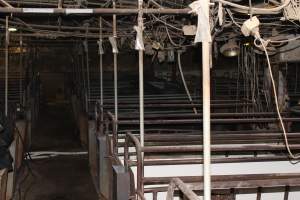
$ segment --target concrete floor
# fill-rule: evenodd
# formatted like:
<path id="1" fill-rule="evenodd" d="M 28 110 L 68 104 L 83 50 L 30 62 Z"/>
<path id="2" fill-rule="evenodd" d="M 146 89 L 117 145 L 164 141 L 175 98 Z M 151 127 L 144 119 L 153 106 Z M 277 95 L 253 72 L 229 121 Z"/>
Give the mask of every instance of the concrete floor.
<path id="1" fill-rule="evenodd" d="M 25 164 L 20 176 L 19 183 L 17 190 L 16 200 L 97 200 L 97 196 L 89 171 L 87 155 L 82 156 L 63 156 L 49 159 L 37 160 L 31 161 Z M 41 111 L 39 122 L 36 130 L 32 138 L 32 151 L 85 151 L 80 145 L 78 137 L 76 135 L 75 125 L 68 105 L 51 105 Z"/>

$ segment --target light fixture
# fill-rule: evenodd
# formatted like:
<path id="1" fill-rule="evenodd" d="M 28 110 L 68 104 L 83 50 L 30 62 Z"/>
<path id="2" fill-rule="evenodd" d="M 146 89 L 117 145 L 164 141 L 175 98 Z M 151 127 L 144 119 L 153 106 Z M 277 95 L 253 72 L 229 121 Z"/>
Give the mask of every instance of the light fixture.
<path id="1" fill-rule="evenodd" d="M 10 47 L 9 52 L 9 53 L 13 54 L 26 53 L 27 51 L 26 47 L 21 47 L 23 48 L 19 47 Z"/>
<path id="2" fill-rule="evenodd" d="M 224 56 L 229 57 L 234 57 L 238 55 L 239 55 L 240 48 L 239 47 L 237 44 L 235 39 L 230 39 L 228 42 L 223 45 L 220 49 L 220 51 Z"/>
<path id="3" fill-rule="evenodd" d="M 8 30 L 10 32 L 16 32 L 17 30 L 17 28 L 13 27 L 9 27 Z"/>

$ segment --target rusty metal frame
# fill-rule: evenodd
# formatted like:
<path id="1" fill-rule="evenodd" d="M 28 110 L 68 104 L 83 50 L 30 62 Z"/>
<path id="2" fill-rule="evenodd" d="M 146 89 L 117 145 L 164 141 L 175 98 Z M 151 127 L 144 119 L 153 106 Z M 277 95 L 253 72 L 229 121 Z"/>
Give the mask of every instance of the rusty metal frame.
<path id="1" fill-rule="evenodd" d="M 124 149 L 124 161 L 125 169 L 129 170 L 131 166 L 137 166 L 137 182 L 136 195 L 142 195 L 145 193 L 149 193 L 156 194 L 159 192 L 165 191 L 168 189 L 165 187 L 160 187 L 152 190 L 148 188 L 144 190 L 144 185 L 155 184 L 167 184 L 172 177 L 164 177 L 158 178 L 160 177 L 146 178 L 144 176 L 144 167 L 145 165 L 144 160 L 142 157 L 142 152 L 154 153 L 158 153 L 162 150 L 170 152 L 166 149 L 171 148 L 171 147 L 158 147 L 160 146 L 154 147 L 143 147 L 141 146 L 138 138 L 131 133 L 127 133 L 125 140 Z M 269 175 L 265 175 L 266 179 L 270 179 L 273 181 L 272 176 L 276 184 L 276 180 L 280 177 L 279 180 L 284 178 L 288 178 L 287 180 L 294 177 L 298 180 L 297 176 L 300 177 L 300 174 L 273 174 Z M 202 177 L 178 177 L 183 180 L 194 183 L 202 181 Z M 132 147 L 131 143 L 135 149 L 136 162 L 134 164 L 130 159 L 131 155 L 129 151 L 129 147 Z M 174 150 L 184 152 L 192 150 L 189 146 L 182 146 L 178 149 L 172 147 L 172 151 Z M 254 180 L 250 183 L 255 185 L 255 180 L 260 178 L 260 175 L 250 175 L 246 176 L 249 180 Z M 217 176 L 213 177 L 214 182 L 220 178 L 220 180 L 226 180 L 226 176 Z M 153 165 L 161 165 L 160 161 L 156 162 L 149 165 L 155 164 Z M 241 177 L 242 181 L 248 180 L 242 178 L 242 175 L 238 175 L 235 177 Z M 196 186 L 197 190 L 201 190 L 202 186 Z M 274 189 L 278 186 L 274 183 Z M 285 196 L 287 196 L 289 192 L 285 192 Z M 249 192 L 253 194 L 253 189 Z M 246 159 L 243 161 L 247 162 L 248 160 Z M 231 176 L 227 176 L 229 178 L 229 182 Z M 153 195 L 154 197 L 157 195 Z M 234 184 L 234 178 L 233 181 Z"/>
<path id="2" fill-rule="evenodd" d="M 137 166 L 137 187 L 135 193 L 136 197 L 143 199 L 144 193 L 152 193 L 154 200 L 158 192 L 166 191 L 167 187 L 149 188 L 144 188 L 145 184 L 157 183 L 166 184 L 171 180 L 167 179 L 152 179 L 144 177 L 144 166 L 155 165 L 180 164 L 203 163 L 203 159 L 195 159 L 187 161 L 181 161 L 177 159 L 165 161 L 163 159 L 150 161 L 142 159 L 142 153 L 152 154 L 150 153 L 183 152 L 187 153 L 192 152 L 202 152 L 202 145 L 194 145 L 190 146 L 186 145 L 193 140 L 197 143 L 202 137 L 195 139 L 196 135 L 192 133 L 184 136 L 184 138 L 180 137 L 176 138 L 179 134 L 184 134 L 184 129 L 178 132 L 173 132 L 172 127 L 168 133 L 158 135 L 153 133 L 145 135 L 145 142 L 154 142 L 159 145 L 161 140 L 163 145 L 170 143 L 170 145 L 162 146 L 150 146 L 142 147 L 139 141 L 139 137 L 132 133 L 128 133 L 124 130 L 120 129 L 117 131 L 114 127 L 122 125 L 130 125 L 136 127 L 139 125 L 138 116 L 121 114 L 117 121 L 113 114 L 108 111 L 104 111 L 104 107 L 98 106 L 99 115 L 96 115 L 96 120 L 100 118 L 99 112 L 104 112 L 105 117 L 101 124 L 103 124 L 105 129 L 104 134 L 111 140 L 111 156 L 117 158 L 123 154 L 117 153 L 116 149 L 120 147 L 124 147 L 124 161 L 125 169 L 129 171 L 132 166 Z M 280 152 L 285 151 L 285 145 L 275 145 L 269 144 L 265 145 L 255 144 L 263 140 L 281 141 L 281 137 L 280 133 L 269 132 L 263 133 L 253 130 L 250 135 L 247 131 L 243 134 L 243 131 L 237 131 L 238 135 L 234 133 L 227 136 L 234 141 L 244 141 L 249 142 L 254 145 L 248 145 L 232 148 L 212 146 L 212 153 L 229 152 L 234 152 L 238 153 L 242 151 L 251 152 L 261 151 L 274 152 Z M 249 123 L 273 123 L 277 121 L 272 112 L 265 112 L 261 113 L 212 113 L 212 123 L 222 124 Z M 165 125 L 172 124 L 179 124 L 183 125 L 188 124 L 201 124 L 202 115 L 180 114 L 161 114 L 148 114 L 145 118 L 145 124 Z M 287 160 L 287 156 L 278 154 L 265 158 L 256 157 L 253 153 L 253 156 L 244 158 L 236 158 L 212 159 L 212 163 L 240 162 L 263 161 Z M 212 134 L 213 142 L 222 143 L 226 144 L 224 136 L 222 141 L 221 131 L 218 135 Z M 192 182 L 201 182 L 201 177 L 181 177 L 183 181 Z M 300 135 L 297 133 L 291 133 L 289 136 L 291 140 L 297 141 Z M 288 117 L 288 113 L 284 113 L 286 121 L 299 121 L 300 119 Z M 134 106 L 134 103 L 124 101 L 119 105 L 128 106 Z M 171 145 L 184 139 L 187 143 L 183 142 L 181 146 L 173 146 Z M 293 147 L 300 152 L 300 146 L 296 142 Z M 251 142 L 251 138 L 257 136 L 260 140 Z M 135 152 L 129 152 L 129 147 L 135 147 Z M 174 106 L 174 102 L 167 104 L 163 104 L 171 107 Z M 125 139 L 125 142 L 119 142 L 118 139 Z M 171 132 L 178 134 L 173 138 Z M 136 156 L 136 159 L 130 159 L 132 155 Z M 235 188 L 235 193 L 239 191 L 239 188 Z M 138 134 L 138 127 L 134 133 Z M 147 105 L 154 105 L 149 102 Z M 162 105 L 158 102 L 154 104 Z M 251 188 L 251 193 L 255 193 Z M 287 191 L 285 195 L 289 195 Z M 200 130 L 197 134 L 201 133 Z"/>
<path id="3" fill-rule="evenodd" d="M 174 192 L 175 188 L 178 188 L 181 194 L 182 192 L 183 196 L 183 199 L 190 200 L 200 200 L 200 199 L 197 195 L 197 194 L 192 191 L 188 186 L 188 185 L 183 182 L 183 181 L 178 178 L 173 178 L 170 182 L 168 189 L 166 200 L 174 200 Z"/>

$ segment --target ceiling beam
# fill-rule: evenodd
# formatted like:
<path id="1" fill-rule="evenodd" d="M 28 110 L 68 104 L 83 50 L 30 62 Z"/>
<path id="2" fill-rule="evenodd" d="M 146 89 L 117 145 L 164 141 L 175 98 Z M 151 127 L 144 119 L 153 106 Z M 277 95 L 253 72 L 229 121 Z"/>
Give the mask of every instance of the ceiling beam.
<path id="1" fill-rule="evenodd" d="M 17 8 L 5 7 L 1 7 L 0 10 L 0 14 L 23 14 L 21 15 L 32 14 L 48 15 L 55 14 L 76 15 L 110 15 L 127 15 L 138 14 L 139 9 L 131 8 L 93 8 L 95 9 L 79 8 L 74 9 L 72 8 Z M 179 15 L 184 14 L 188 14 L 191 10 L 188 8 L 178 9 L 164 8 L 160 8 L 156 9 L 150 8 L 152 9 L 144 9 L 142 10 L 143 14 L 177 14 Z"/>

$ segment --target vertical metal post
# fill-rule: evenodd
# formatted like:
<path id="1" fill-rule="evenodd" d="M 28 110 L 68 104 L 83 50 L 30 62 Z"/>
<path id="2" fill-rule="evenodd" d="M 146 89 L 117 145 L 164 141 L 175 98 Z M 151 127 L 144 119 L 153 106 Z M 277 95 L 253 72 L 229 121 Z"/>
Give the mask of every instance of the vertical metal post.
<path id="1" fill-rule="evenodd" d="M 22 91 L 23 89 L 23 38 L 22 33 L 21 31 L 20 38 L 20 60 L 19 64 L 20 70 L 19 85 L 19 92 L 20 104 L 22 104 L 23 96 L 22 97 L 23 93 Z"/>
<path id="2" fill-rule="evenodd" d="M 8 114 L 8 73 L 9 51 L 9 38 L 8 21 L 9 19 L 7 15 L 6 17 L 6 30 L 5 47 L 5 116 L 9 115 Z"/>
<path id="3" fill-rule="evenodd" d="M 115 52 L 113 53 L 114 65 L 114 108 L 115 120 L 118 121 L 118 80 L 117 63 L 117 52 Z M 117 32 L 116 30 L 117 26 L 116 15 L 114 13 L 113 18 L 113 36 L 116 40 L 117 36 Z M 116 5 L 115 0 L 113 2 L 113 8 L 116 8 Z"/>
<path id="4" fill-rule="evenodd" d="M 143 50 L 141 49 L 139 49 L 139 103 L 140 121 L 140 139 L 141 145 L 143 148 L 144 144 L 144 81 L 143 72 L 144 68 L 143 61 Z M 139 11 L 138 16 L 138 23 L 139 29 L 143 30 L 143 15 L 142 10 L 143 4 L 143 0 L 138 0 L 138 7 Z M 141 32 L 141 36 L 143 39 L 143 35 Z"/>
<path id="5" fill-rule="evenodd" d="M 87 77 L 87 112 L 89 112 L 89 108 L 90 94 L 90 77 L 89 62 L 89 56 L 88 45 L 88 41 L 86 41 L 87 46 L 86 57 L 86 65 L 87 73 L 86 71 L 87 75 L 86 73 Z"/>
<path id="6" fill-rule="evenodd" d="M 100 99 L 101 113 L 101 117 L 100 115 L 101 121 L 101 134 L 103 131 L 103 122 L 104 118 L 103 113 L 103 55 L 101 51 L 100 53 L 100 48 L 102 48 L 103 47 L 99 47 L 99 64 L 100 80 Z M 102 17 L 99 17 L 99 40 L 100 44 L 98 45 L 103 45 L 101 44 L 102 42 Z"/>
<path id="7" fill-rule="evenodd" d="M 210 107 L 210 55 L 210 46 L 209 42 L 203 40 L 202 45 L 202 78 L 203 84 L 202 82 L 203 92 L 203 152 L 204 162 L 203 166 L 204 184 L 204 200 L 211 200 L 211 169 L 210 171 L 211 163 L 211 140 L 210 136 L 211 132 Z M 209 16 L 209 0 L 205 0 L 206 2 L 203 12 L 205 12 L 206 16 Z"/>
<path id="8" fill-rule="evenodd" d="M 86 112 L 89 113 L 89 109 L 90 93 L 90 77 L 89 62 L 89 57 L 88 42 L 88 38 L 86 37 L 85 42 L 86 47 L 85 45 L 86 59 L 86 66 L 87 72 L 86 70 L 87 82 L 87 93 Z M 87 35 L 88 33 L 88 24 L 86 27 L 86 35 L 87 36 Z"/>
<path id="9" fill-rule="evenodd" d="M 81 80 L 83 80 L 79 83 L 83 83 L 83 91 L 79 91 L 82 93 L 83 93 L 83 98 L 85 99 L 82 99 L 82 102 L 86 102 L 84 103 L 86 104 L 81 106 L 85 106 L 87 110 L 86 97 L 86 84 L 85 75 L 84 56 L 84 47 L 82 45 L 84 44 L 81 44 L 82 49 L 81 47 L 80 51 L 81 50 L 80 54 L 81 52 L 80 61 L 80 70 Z"/>
<path id="10" fill-rule="evenodd" d="M 136 49 L 138 49 L 139 55 L 139 111 L 140 117 L 139 115 L 140 123 L 140 138 L 141 146 L 144 147 L 144 73 L 143 56 L 144 52 L 143 37 L 143 28 L 144 30 L 143 23 L 143 10 L 142 12 L 143 6 L 143 0 L 138 0 L 138 27 L 136 27 L 137 34 L 136 43 Z M 140 193 L 141 193 L 138 197 L 139 200 L 143 199 L 144 192 L 144 188 L 143 183 L 140 184 L 142 184 L 140 188 L 141 189 Z M 144 158 L 144 153 L 142 153 L 141 157 L 141 161 L 143 164 Z M 140 175 L 143 177 L 144 175 L 144 170 L 142 170 Z"/>
<path id="11" fill-rule="evenodd" d="M 58 8 L 61 8 L 59 9 L 63 8 L 64 0 L 59 0 L 58 3 Z"/>

